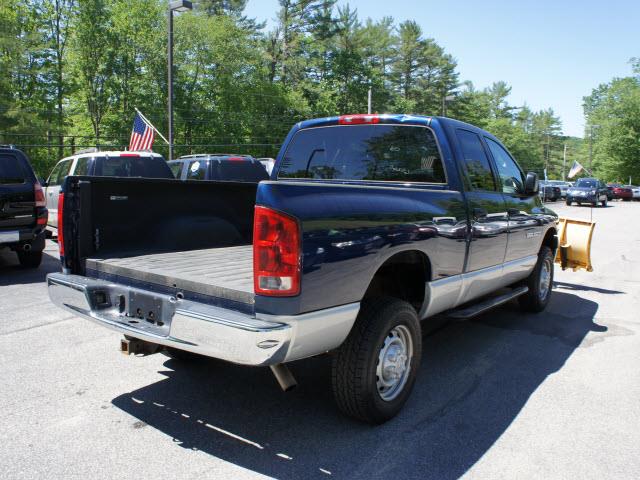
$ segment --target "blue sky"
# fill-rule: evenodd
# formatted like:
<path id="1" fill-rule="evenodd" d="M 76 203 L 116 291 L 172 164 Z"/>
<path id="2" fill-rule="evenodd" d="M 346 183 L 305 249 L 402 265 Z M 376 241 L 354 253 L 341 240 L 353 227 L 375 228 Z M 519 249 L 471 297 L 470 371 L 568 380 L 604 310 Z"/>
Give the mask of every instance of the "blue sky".
<path id="1" fill-rule="evenodd" d="M 510 102 L 515 105 L 527 104 L 535 110 L 551 107 L 562 120 L 564 133 L 570 135 L 583 136 L 582 97 L 589 94 L 594 87 L 616 76 L 627 76 L 632 72 L 628 61 L 630 57 L 640 57 L 640 1 L 545 1 L 458 1 L 453 8 L 451 2 L 424 0 L 339 0 L 339 5 L 348 3 L 357 10 L 361 19 L 391 16 L 398 21 L 413 19 L 419 23 L 426 35 L 433 38 L 457 59 L 461 79 L 472 81 L 478 89 L 502 79 L 512 86 Z M 249 0 L 246 13 L 261 20 L 272 20 L 278 8 L 278 0 Z"/>

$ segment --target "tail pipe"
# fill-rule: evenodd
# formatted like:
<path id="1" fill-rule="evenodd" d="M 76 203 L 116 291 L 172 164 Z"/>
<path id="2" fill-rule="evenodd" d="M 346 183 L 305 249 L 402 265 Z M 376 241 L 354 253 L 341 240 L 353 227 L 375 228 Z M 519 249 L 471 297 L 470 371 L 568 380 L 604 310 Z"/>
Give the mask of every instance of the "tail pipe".
<path id="1" fill-rule="evenodd" d="M 286 365 L 283 364 L 271 365 L 270 368 L 280 386 L 284 392 L 292 391 L 297 385 L 295 378 Z"/>
<path id="2" fill-rule="evenodd" d="M 25 243 L 22 248 L 23 248 L 23 251 L 27 252 L 31 251 L 32 245 L 28 243 Z"/>

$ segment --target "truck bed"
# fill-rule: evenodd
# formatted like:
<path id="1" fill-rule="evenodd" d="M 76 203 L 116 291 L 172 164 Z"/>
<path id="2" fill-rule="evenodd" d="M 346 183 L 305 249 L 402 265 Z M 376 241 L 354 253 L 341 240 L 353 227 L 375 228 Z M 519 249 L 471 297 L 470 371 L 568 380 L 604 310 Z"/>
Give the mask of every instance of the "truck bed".
<path id="1" fill-rule="evenodd" d="M 111 276 L 123 277 L 136 281 L 167 287 L 172 287 L 202 295 L 249 304 L 254 304 L 253 267 L 252 245 L 238 246 L 131 256 L 125 256 L 121 258 L 86 258 L 85 265 L 87 270 Z"/>

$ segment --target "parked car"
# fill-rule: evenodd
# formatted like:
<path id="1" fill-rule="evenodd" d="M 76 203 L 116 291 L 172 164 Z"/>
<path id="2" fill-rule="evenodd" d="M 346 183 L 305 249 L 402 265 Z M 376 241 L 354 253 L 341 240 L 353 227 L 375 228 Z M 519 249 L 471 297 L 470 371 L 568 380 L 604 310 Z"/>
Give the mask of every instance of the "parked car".
<path id="1" fill-rule="evenodd" d="M 246 155 L 224 154 L 198 154 L 180 157 L 179 159 L 168 162 L 170 167 L 176 178 L 183 180 L 212 180 L 235 181 L 257 182 L 268 179 L 269 175 L 262 163 L 250 156 Z"/>
<path id="2" fill-rule="evenodd" d="M 45 229 L 47 218 L 46 204 L 43 189 L 32 168 L 26 155 L 21 151 L 11 146 L 1 145 L 0 150 L 0 249 L 8 248 L 16 252 L 21 266 L 28 268 L 35 268 L 40 265 L 45 244 Z"/>
<path id="3" fill-rule="evenodd" d="M 566 196 L 567 190 L 572 186 L 569 182 L 557 180 L 550 180 L 546 182 L 552 186 L 558 187 L 560 190 L 561 198 L 566 198 Z"/>
<path id="4" fill-rule="evenodd" d="M 63 188 L 61 260 L 65 272 L 48 275 L 49 296 L 60 308 L 125 334 L 120 347 L 125 352 L 151 353 L 162 349 L 179 359 L 188 352 L 246 365 L 270 366 L 284 390 L 296 384 L 285 363 L 332 351 L 332 382 L 336 402 L 345 414 L 370 423 L 382 423 L 398 413 L 412 392 L 422 355 L 421 321 L 443 312 L 454 318 L 468 318 L 516 298 L 525 311 L 540 312 L 548 305 L 552 290 L 558 217 L 541 203 L 536 173 L 524 174 L 507 149 L 491 133 L 453 119 L 407 115 L 349 115 L 300 122 L 293 127 L 278 155 L 272 180 L 258 183 L 180 182 L 153 179 L 67 178 Z M 116 192 L 122 200 L 115 201 L 104 193 Z"/>
<path id="5" fill-rule="evenodd" d="M 579 204 L 587 203 L 593 207 L 595 207 L 599 204 L 606 208 L 608 200 L 607 193 L 607 189 L 605 184 L 599 180 L 594 178 L 580 178 L 574 183 L 576 184 L 567 191 L 566 204 L 571 205 L 573 201 Z"/>
<path id="6" fill-rule="evenodd" d="M 66 177 L 71 175 L 82 176 L 130 177 L 174 179 L 173 173 L 162 156 L 152 152 L 101 151 L 94 148 L 81 151 L 71 156 L 60 160 L 52 170 L 45 184 L 46 201 L 49 213 L 47 228 L 52 235 L 57 235 L 58 207 L 58 199 L 60 188 Z"/>
<path id="7" fill-rule="evenodd" d="M 557 186 L 553 185 L 548 182 L 540 181 L 540 191 L 539 195 L 540 195 L 543 201 L 554 202 L 561 199 L 561 189 Z"/>
<path id="8" fill-rule="evenodd" d="M 632 192 L 632 198 L 635 202 L 636 201 L 640 200 L 640 187 L 631 185 L 626 185 L 625 188 L 627 188 L 631 190 Z"/>
<path id="9" fill-rule="evenodd" d="M 608 188 L 611 188 L 613 194 L 613 198 L 619 200 L 628 201 L 633 198 L 633 190 L 631 187 L 618 184 L 608 185 Z"/>

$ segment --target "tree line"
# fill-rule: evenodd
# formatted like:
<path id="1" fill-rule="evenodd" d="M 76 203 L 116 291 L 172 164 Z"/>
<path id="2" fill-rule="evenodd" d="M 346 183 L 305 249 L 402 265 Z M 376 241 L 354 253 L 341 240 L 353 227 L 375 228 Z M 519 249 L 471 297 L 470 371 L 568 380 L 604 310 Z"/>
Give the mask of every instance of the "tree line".
<path id="1" fill-rule="evenodd" d="M 366 112 L 368 89 L 372 89 L 373 111 L 449 116 L 483 127 L 501 139 L 527 171 L 548 169 L 550 178 L 562 177 L 564 144 L 568 144 L 567 170 L 574 158 L 584 159 L 584 147 L 579 139 L 560 136 L 561 122 L 551 109 L 532 111 L 528 106 L 509 105 L 510 86 L 497 79 L 490 87 L 479 89 L 459 75 L 455 58 L 411 20 L 399 23 L 389 16 L 379 20 L 363 19 L 350 6 L 336 6 L 336 0 L 280 0 L 275 22 L 271 29 L 244 14 L 246 0 L 205 0 L 195 3 L 195 11 L 178 15 L 175 20 L 175 61 L 174 88 L 176 154 L 223 151 L 274 157 L 289 129 L 296 121 L 319 116 Z M 38 172 L 44 175 L 57 160 L 82 147 L 124 148 L 128 142 L 136 106 L 162 131 L 166 131 L 167 63 L 167 1 L 155 0 L 4 0 L 0 5 L 0 143 L 16 143 L 28 152 Z M 600 165 L 605 146 L 597 144 L 595 165 Z M 156 139 L 155 150 L 167 155 L 167 148 Z M 599 139 L 609 124 L 599 119 Z M 596 100 L 589 118 L 596 119 Z"/>

